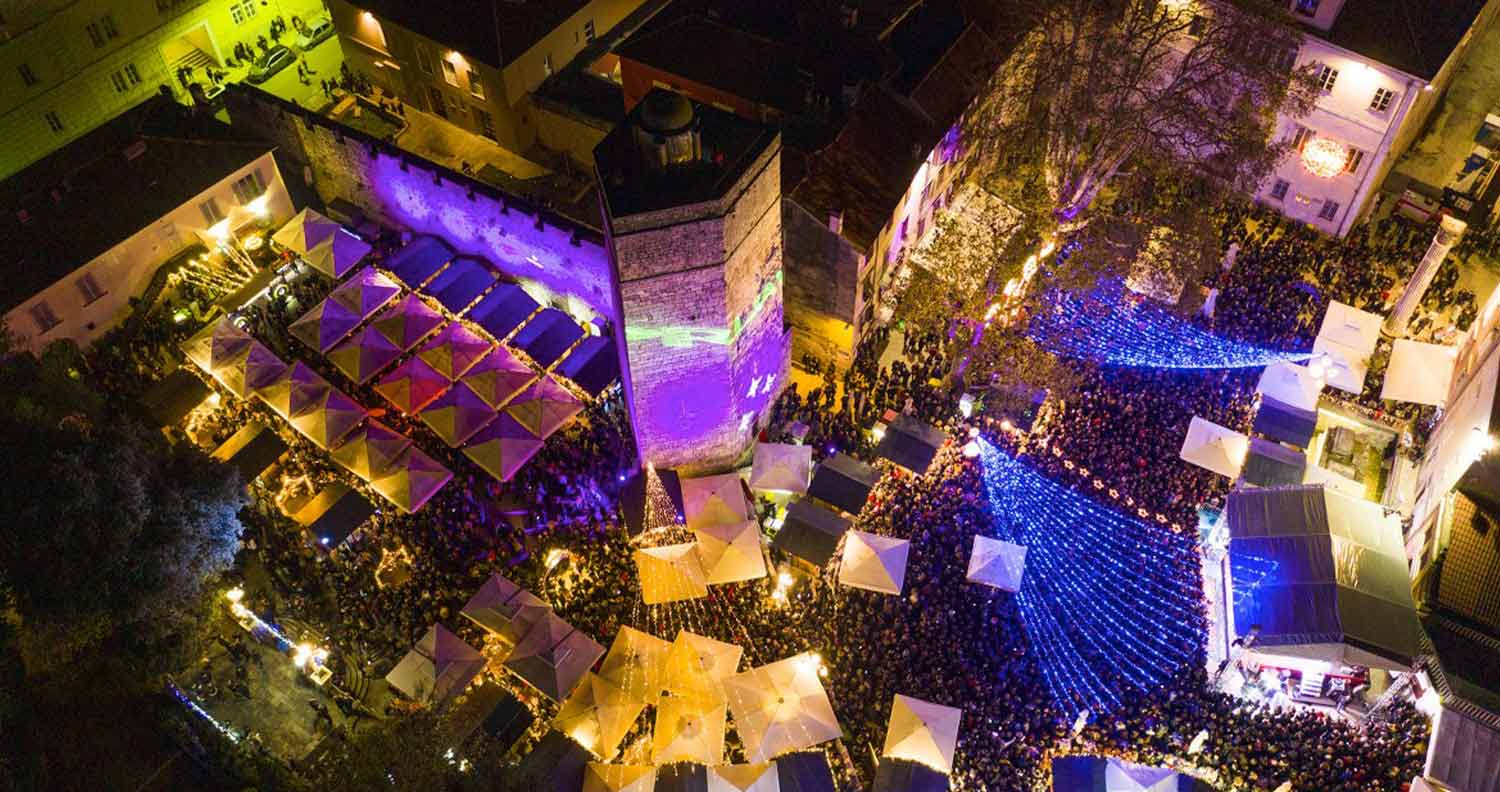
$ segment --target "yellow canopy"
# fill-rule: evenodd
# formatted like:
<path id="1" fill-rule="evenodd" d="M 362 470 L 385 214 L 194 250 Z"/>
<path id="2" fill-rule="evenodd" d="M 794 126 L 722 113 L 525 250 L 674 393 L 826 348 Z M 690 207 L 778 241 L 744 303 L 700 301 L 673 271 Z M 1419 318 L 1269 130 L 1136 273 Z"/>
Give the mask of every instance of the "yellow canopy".
<path id="1" fill-rule="evenodd" d="M 331 387 L 327 380 L 300 360 L 285 369 L 276 379 L 256 390 L 254 395 L 266 403 L 275 412 L 283 418 L 301 414 L 316 405 Z"/>
<path id="2" fill-rule="evenodd" d="M 452 478 L 452 473 L 415 446 L 410 446 L 400 455 L 388 471 L 372 480 L 371 484 L 374 489 L 404 511 L 410 513 L 417 510 Z"/>
<path id="3" fill-rule="evenodd" d="M 633 695 L 645 700 L 653 700 L 658 697 L 664 687 L 667 670 L 667 659 L 672 644 L 648 633 L 627 626 L 620 629 L 601 667 L 600 675 L 623 688 Z"/>
<path id="4" fill-rule="evenodd" d="M 327 450 L 336 446 L 365 419 L 367 413 L 363 406 L 339 390 L 330 387 L 320 392 L 315 399 L 304 405 L 302 410 L 289 416 L 293 427 L 305 436 L 321 449 Z"/>
<path id="5" fill-rule="evenodd" d="M 902 695 L 895 694 L 882 756 L 889 758 L 908 760 L 922 764 L 944 774 L 951 773 L 954 753 L 962 713 L 961 709 L 939 705 Z"/>
<path id="6" fill-rule="evenodd" d="M 725 736 L 726 708 L 724 702 L 685 697 L 665 696 L 658 700 L 655 727 L 652 743 L 652 761 L 658 765 L 680 762 L 692 762 L 708 765 L 722 762 Z"/>
<path id="7" fill-rule="evenodd" d="M 764 762 L 753 764 L 720 765 L 707 768 L 707 792 L 780 792 L 778 772 L 775 762 Z"/>
<path id="8" fill-rule="evenodd" d="M 679 696 L 699 698 L 712 701 L 724 701 L 723 680 L 737 673 L 743 650 L 739 645 L 723 642 L 681 629 L 667 652 L 665 690 Z"/>
<path id="9" fill-rule="evenodd" d="M 768 575 L 761 543 L 761 535 L 758 523 L 752 520 L 731 524 L 721 524 L 705 526 L 695 531 L 700 559 L 704 570 L 707 584 L 714 585 L 762 578 Z"/>
<path id="10" fill-rule="evenodd" d="M 804 749 L 841 736 L 841 729 L 819 678 L 820 663 L 815 655 L 804 653 L 729 677 L 724 680 L 725 695 L 748 760 L 756 762 L 765 761 L 789 752 Z"/>
<path id="11" fill-rule="evenodd" d="M 592 673 L 588 673 L 563 704 L 552 725 L 599 758 L 607 761 L 614 756 L 621 741 L 629 731 L 647 703 L 605 679 Z"/>
<path id="12" fill-rule="evenodd" d="M 376 420 L 370 419 L 350 433 L 332 452 L 333 460 L 366 482 L 389 470 L 403 451 L 412 444 L 410 440 Z"/>
<path id="13" fill-rule="evenodd" d="M 311 208 L 305 208 L 272 235 L 272 241 L 281 247 L 299 254 L 306 254 L 312 249 L 325 242 L 337 231 L 341 228 L 339 224 Z"/>
<path id="14" fill-rule="evenodd" d="M 638 550 L 633 554 L 639 574 L 643 600 L 647 605 L 658 604 L 704 597 L 707 593 L 706 579 L 696 549 L 696 543 L 685 543 Z"/>
<path id="15" fill-rule="evenodd" d="M 582 792 L 654 792 L 656 777 L 656 770 L 653 766 L 621 765 L 613 765 L 598 763 L 589 763 L 584 774 Z"/>

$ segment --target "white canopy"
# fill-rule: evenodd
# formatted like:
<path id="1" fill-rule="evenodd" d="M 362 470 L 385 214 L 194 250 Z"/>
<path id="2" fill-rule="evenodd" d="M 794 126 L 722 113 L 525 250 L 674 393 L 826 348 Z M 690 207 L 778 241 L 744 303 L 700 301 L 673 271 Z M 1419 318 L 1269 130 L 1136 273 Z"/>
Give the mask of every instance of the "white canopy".
<path id="1" fill-rule="evenodd" d="M 1329 338 L 1320 336 L 1314 340 L 1313 351 L 1318 354 L 1326 356 L 1328 360 L 1328 372 L 1325 379 L 1329 386 L 1352 393 L 1358 394 L 1362 392 L 1368 367 L 1369 355 L 1361 353 L 1357 348 L 1351 347 Z"/>
<path id="2" fill-rule="evenodd" d="M 486 664 L 482 654 L 441 625 L 433 625 L 386 677 L 387 683 L 408 697 L 423 703 L 441 703 L 462 691 Z"/>
<path id="3" fill-rule="evenodd" d="M 889 758 L 907 760 L 923 764 L 945 775 L 951 773 L 962 710 L 896 694 L 894 699 L 882 756 Z"/>
<path id="4" fill-rule="evenodd" d="M 1232 479 L 1237 479 L 1249 450 L 1249 438 L 1243 434 L 1195 416 L 1191 420 L 1179 457 L 1185 461 Z"/>
<path id="5" fill-rule="evenodd" d="M 750 482 L 751 489 L 761 491 L 780 491 L 801 495 L 807 492 L 812 470 L 812 446 L 774 443 L 758 443 L 755 449 Z"/>
<path id="6" fill-rule="evenodd" d="M 697 543 L 685 543 L 635 550 L 634 557 L 638 570 L 643 600 L 648 605 L 700 598 L 707 595 L 706 579 L 697 551 Z"/>
<path id="7" fill-rule="evenodd" d="M 1330 301 L 1317 337 L 1347 347 L 1359 358 L 1368 358 L 1374 351 L 1379 340 L 1382 317 L 1377 314 L 1357 309 L 1337 301 Z"/>
<path id="8" fill-rule="evenodd" d="M 725 679 L 725 693 L 748 761 L 762 762 L 792 751 L 804 749 L 841 736 L 842 731 L 819 678 L 820 661 L 812 654 L 802 654 L 749 670 Z"/>
<path id="9" fill-rule="evenodd" d="M 726 706 L 722 700 L 718 701 L 688 697 L 664 696 L 658 700 L 652 743 L 652 761 L 658 765 L 680 762 L 692 762 L 711 766 L 723 761 L 726 717 Z"/>
<path id="10" fill-rule="evenodd" d="M 1276 361 L 1267 366 L 1260 378 L 1257 388 L 1257 392 L 1285 404 L 1305 410 L 1316 410 L 1324 382 L 1307 366 L 1284 361 Z"/>
<path id="11" fill-rule="evenodd" d="M 970 581 L 1013 592 L 1019 589 L 1024 574 L 1026 550 L 1024 546 L 975 534 L 966 579 Z"/>
<path id="12" fill-rule="evenodd" d="M 780 792 L 778 770 L 774 761 L 754 764 L 719 765 L 708 768 L 707 777 L 707 792 Z"/>
<path id="13" fill-rule="evenodd" d="M 1138 765 L 1110 757 L 1105 766 L 1105 792 L 1176 792 L 1179 788 L 1179 773 L 1167 768 Z"/>
<path id="14" fill-rule="evenodd" d="M 752 520 L 735 524 L 723 524 L 704 527 L 695 531 L 697 546 L 707 584 L 714 585 L 762 578 L 768 574 L 761 545 L 761 535 L 758 523 Z"/>
<path id="15" fill-rule="evenodd" d="M 667 673 L 664 686 L 666 691 L 677 696 L 717 701 L 723 701 L 723 679 L 738 673 L 743 647 L 680 629 L 667 654 Z"/>
<path id="16" fill-rule="evenodd" d="M 1422 404 L 1440 406 L 1445 403 L 1453 376 L 1457 353 L 1456 347 L 1399 339 L 1394 342 L 1382 390 L 1382 399 L 1412 402 Z"/>
<path id="17" fill-rule="evenodd" d="M 839 579 L 842 585 L 883 593 L 899 595 L 902 590 L 910 541 L 852 530 L 846 534 Z"/>
<path id="18" fill-rule="evenodd" d="M 684 478 L 680 479 L 686 525 L 689 529 L 696 530 L 703 527 L 718 525 L 737 525 L 751 519 L 751 508 L 746 496 L 742 480 L 735 473 L 694 478 Z"/>
<path id="19" fill-rule="evenodd" d="M 621 741 L 630 730 L 646 705 L 645 701 L 633 696 L 618 686 L 590 672 L 585 674 L 580 683 L 562 704 L 553 726 L 598 757 L 607 760 L 613 757 Z"/>

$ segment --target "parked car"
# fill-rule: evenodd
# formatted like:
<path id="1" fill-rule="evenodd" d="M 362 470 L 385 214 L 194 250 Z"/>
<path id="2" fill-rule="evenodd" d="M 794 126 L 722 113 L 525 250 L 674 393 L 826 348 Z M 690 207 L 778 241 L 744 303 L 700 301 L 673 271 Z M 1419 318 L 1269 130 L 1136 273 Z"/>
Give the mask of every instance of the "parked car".
<path id="1" fill-rule="evenodd" d="M 253 84 L 259 84 L 265 82 L 280 71 L 289 66 L 296 60 L 295 54 L 285 46 L 279 45 L 270 48 L 252 67 L 247 77 L 248 81 Z"/>
<path id="2" fill-rule="evenodd" d="M 330 18 L 325 17 L 308 23 L 304 32 L 296 39 L 296 45 L 299 50 L 306 52 L 333 35 L 335 31 Z"/>

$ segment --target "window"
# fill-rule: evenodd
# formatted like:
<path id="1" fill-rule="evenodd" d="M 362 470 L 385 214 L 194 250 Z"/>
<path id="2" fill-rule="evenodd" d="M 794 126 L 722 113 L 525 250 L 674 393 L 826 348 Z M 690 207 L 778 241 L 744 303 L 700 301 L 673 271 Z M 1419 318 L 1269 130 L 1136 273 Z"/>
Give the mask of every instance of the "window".
<path id="1" fill-rule="evenodd" d="M 1383 112 L 1387 110 L 1391 104 L 1395 96 L 1394 91 L 1386 88 L 1377 88 L 1372 98 L 1369 109 L 1375 112 Z"/>
<path id="2" fill-rule="evenodd" d="M 434 75 L 434 68 L 432 62 L 432 57 L 425 47 L 418 45 L 415 47 L 417 58 L 418 68 L 427 75 Z"/>
<path id="3" fill-rule="evenodd" d="M 467 106 L 463 101 L 456 97 L 448 96 L 447 99 L 449 106 L 449 111 L 456 117 L 462 117 L 467 111 Z"/>
<path id="4" fill-rule="evenodd" d="M 75 281 L 75 285 L 83 297 L 85 305 L 91 304 L 105 295 L 105 291 L 100 286 L 92 273 L 86 273 Z"/>
<path id="5" fill-rule="evenodd" d="M 1339 203 L 1329 200 L 1325 200 L 1318 214 L 1319 219 L 1330 220 L 1335 220 L 1340 207 Z"/>
<path id="6" fill-rule="evenodd" d="M 1295 5 L 1295 10 L 1298 14 L 1309 17 L 1315 16 L 1318 10 L 1320 4 L 1320 0 L 1296 0 Z"/>
<path id="7" fill-rule="evenodd" d="M 491 115 L 485 110 L 477 106 L 471 109 L 477 125 L 481 134 L 492 139 L 497 139 Z"/>
<path id="8" fill-rule="evenodd" d="M 100 18 L 99 23 L 101 29 L 106 39 L 112 39 L 117 38 L 119 34 L 111 15 L 106 15 Z"/>
<path id="9" fill-rule="evenodd" d="M 1338 71 L 1329 66 L 1323 65 L 1318 74 L 1317 81 L 1320 87 L 1323 91 L 1328 92 L 1332 90 L 1338 77 Z"/>
<path id="10" fill-rule="evenodd" d="M 133 64 L 127 64 L 121 69 L 117 70 L 111 74 L 111 81 L 117 93 L 123 93 L 140 84 L 141 80 L 137 70 Z"/>
<path id="11" fill-rule="evenodd" d="M 64 126 L 59 117 L 55 111 L 49 111 L 44 114 L 44 118 L 52 132 L 59 133 L 64 130 Z"/>
<path id="12" fill-rule="evenodd" d="M 431 111 L 443 118 L 447 118 L 447 112 L 446 103 L 442 91 L 436 87 L 429 85 L 429 103 Z"/>
<path id="13" fill-rule="evenodd" d="M 91 22 L 86 25 L 86 31 L 88 34 L 92 45 L 96 48 L 103 46 L 105 40 L 101 29 L 96 22 Z"/>
<path id="14" fill-rule="evenodd" d="M 553 73 L 553 63 L 551 54 L 549 54 L 544 57 L 543 67 L 545 76 L 551 76 Z"/>
<path id="15" fill-rule="evenodd" d="M 446 82 L 451 86 L 458 87 L 459 83 L 456 65 L 449 60 L 445 58 L 442 61 L 443 76 Z"/>
<path id="16" fill-rule="evenodd" d="M 1313 136 L 1312 130 L 1306 127 L 1297 124 L 1295 131 L 1291 141 L 1293 148 L 1300 150 Z"/>
<path id="17" fill-rule="evenodd" d="M 206 225 L 211 226 L 226 218 L 219 207 L 215 198 L 210 198 L 199 204 L 200 211 L 205 221 Z"/>
<path id="18" fill-rule="evenodd" d="M 594 20 L 590 20 L 585 23 L 583 30 L 583 37 L 588 42 L 593 42 L 596 37 L 596 32 Z"/>
<path id="19" fill-rule="evenodd" d="M 247 22 L 255 17 L 257 10 L 254 0 L 239 0 L 239 2 L 233 2 L 230 6 L 231 18 L 234 24 L 238 25 Z"/>
<path id="20" fill-rule="evenodd" d="M 258 169 L 247 174 L 234 182 L 232 186 L 232 190 L 238 203 L 242 205 L 246 204 L 263 194 L 266 190 L 266 185 Z"/>
<path id="21" fill-rule="evenodd" d="M 29 310 L 30 315 L 41 333 L 45 333 L 60 324 L 60 320 L 44 300 L 32 306 Z"/>
<path id="22" fill-rule="evenodd" d="M 1288 181 L 1283 179 L 1277 179 L 1273 184 L 1269 194 L 1272 199 L 1279 201 L 1284 200 L 1286 196 L 1290 186 Z"/>
<path id="23" fill-rule="evenodd" d="M 1361 150 L 1351 147 L 1347 147 L 1347 157 L 1343 172 L 1350 173 L 1356 173 L 1358 168 L 1362 162 L 1365 153 Z"/>
<path id="24" fill-rule="evenodd" d="M 481 78 L 478 72 L 470 68 L 467 72 L 467 78 L 470 94 L 476 98 L 483 100 L 485 97 L 485 89 Z"/>
<path id="25" fill-rule="evenodd" d="M 39 80 L 31 68 L 28 63 L 23 62 L 18 67 L 18 71 L 25 87 L 30 87 L 36 84 Z"/>
<path id="26" fill-rule="evenodd" d="M 1206 28 L 1207 21 L 1205 17 L 1195 14 L 1188 23 L 1187 35 L 1193 38 L 1201 38 Z"/>

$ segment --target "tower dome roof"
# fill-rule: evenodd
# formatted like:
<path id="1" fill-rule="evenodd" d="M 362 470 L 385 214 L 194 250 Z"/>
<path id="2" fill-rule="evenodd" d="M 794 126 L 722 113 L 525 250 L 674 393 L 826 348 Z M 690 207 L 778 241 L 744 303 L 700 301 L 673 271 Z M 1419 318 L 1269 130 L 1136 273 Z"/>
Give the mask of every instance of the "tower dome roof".
<path id="1" fill-rule="evenodd" d="M 696 115 L 694 108 L 688 99 L 678 93 L 662 90 L 655 90 L 644 97 L 640 105 L 638 119 L 643 130 L 660 135 L 672 135 L 685 131 L 693 125 Z"/>

